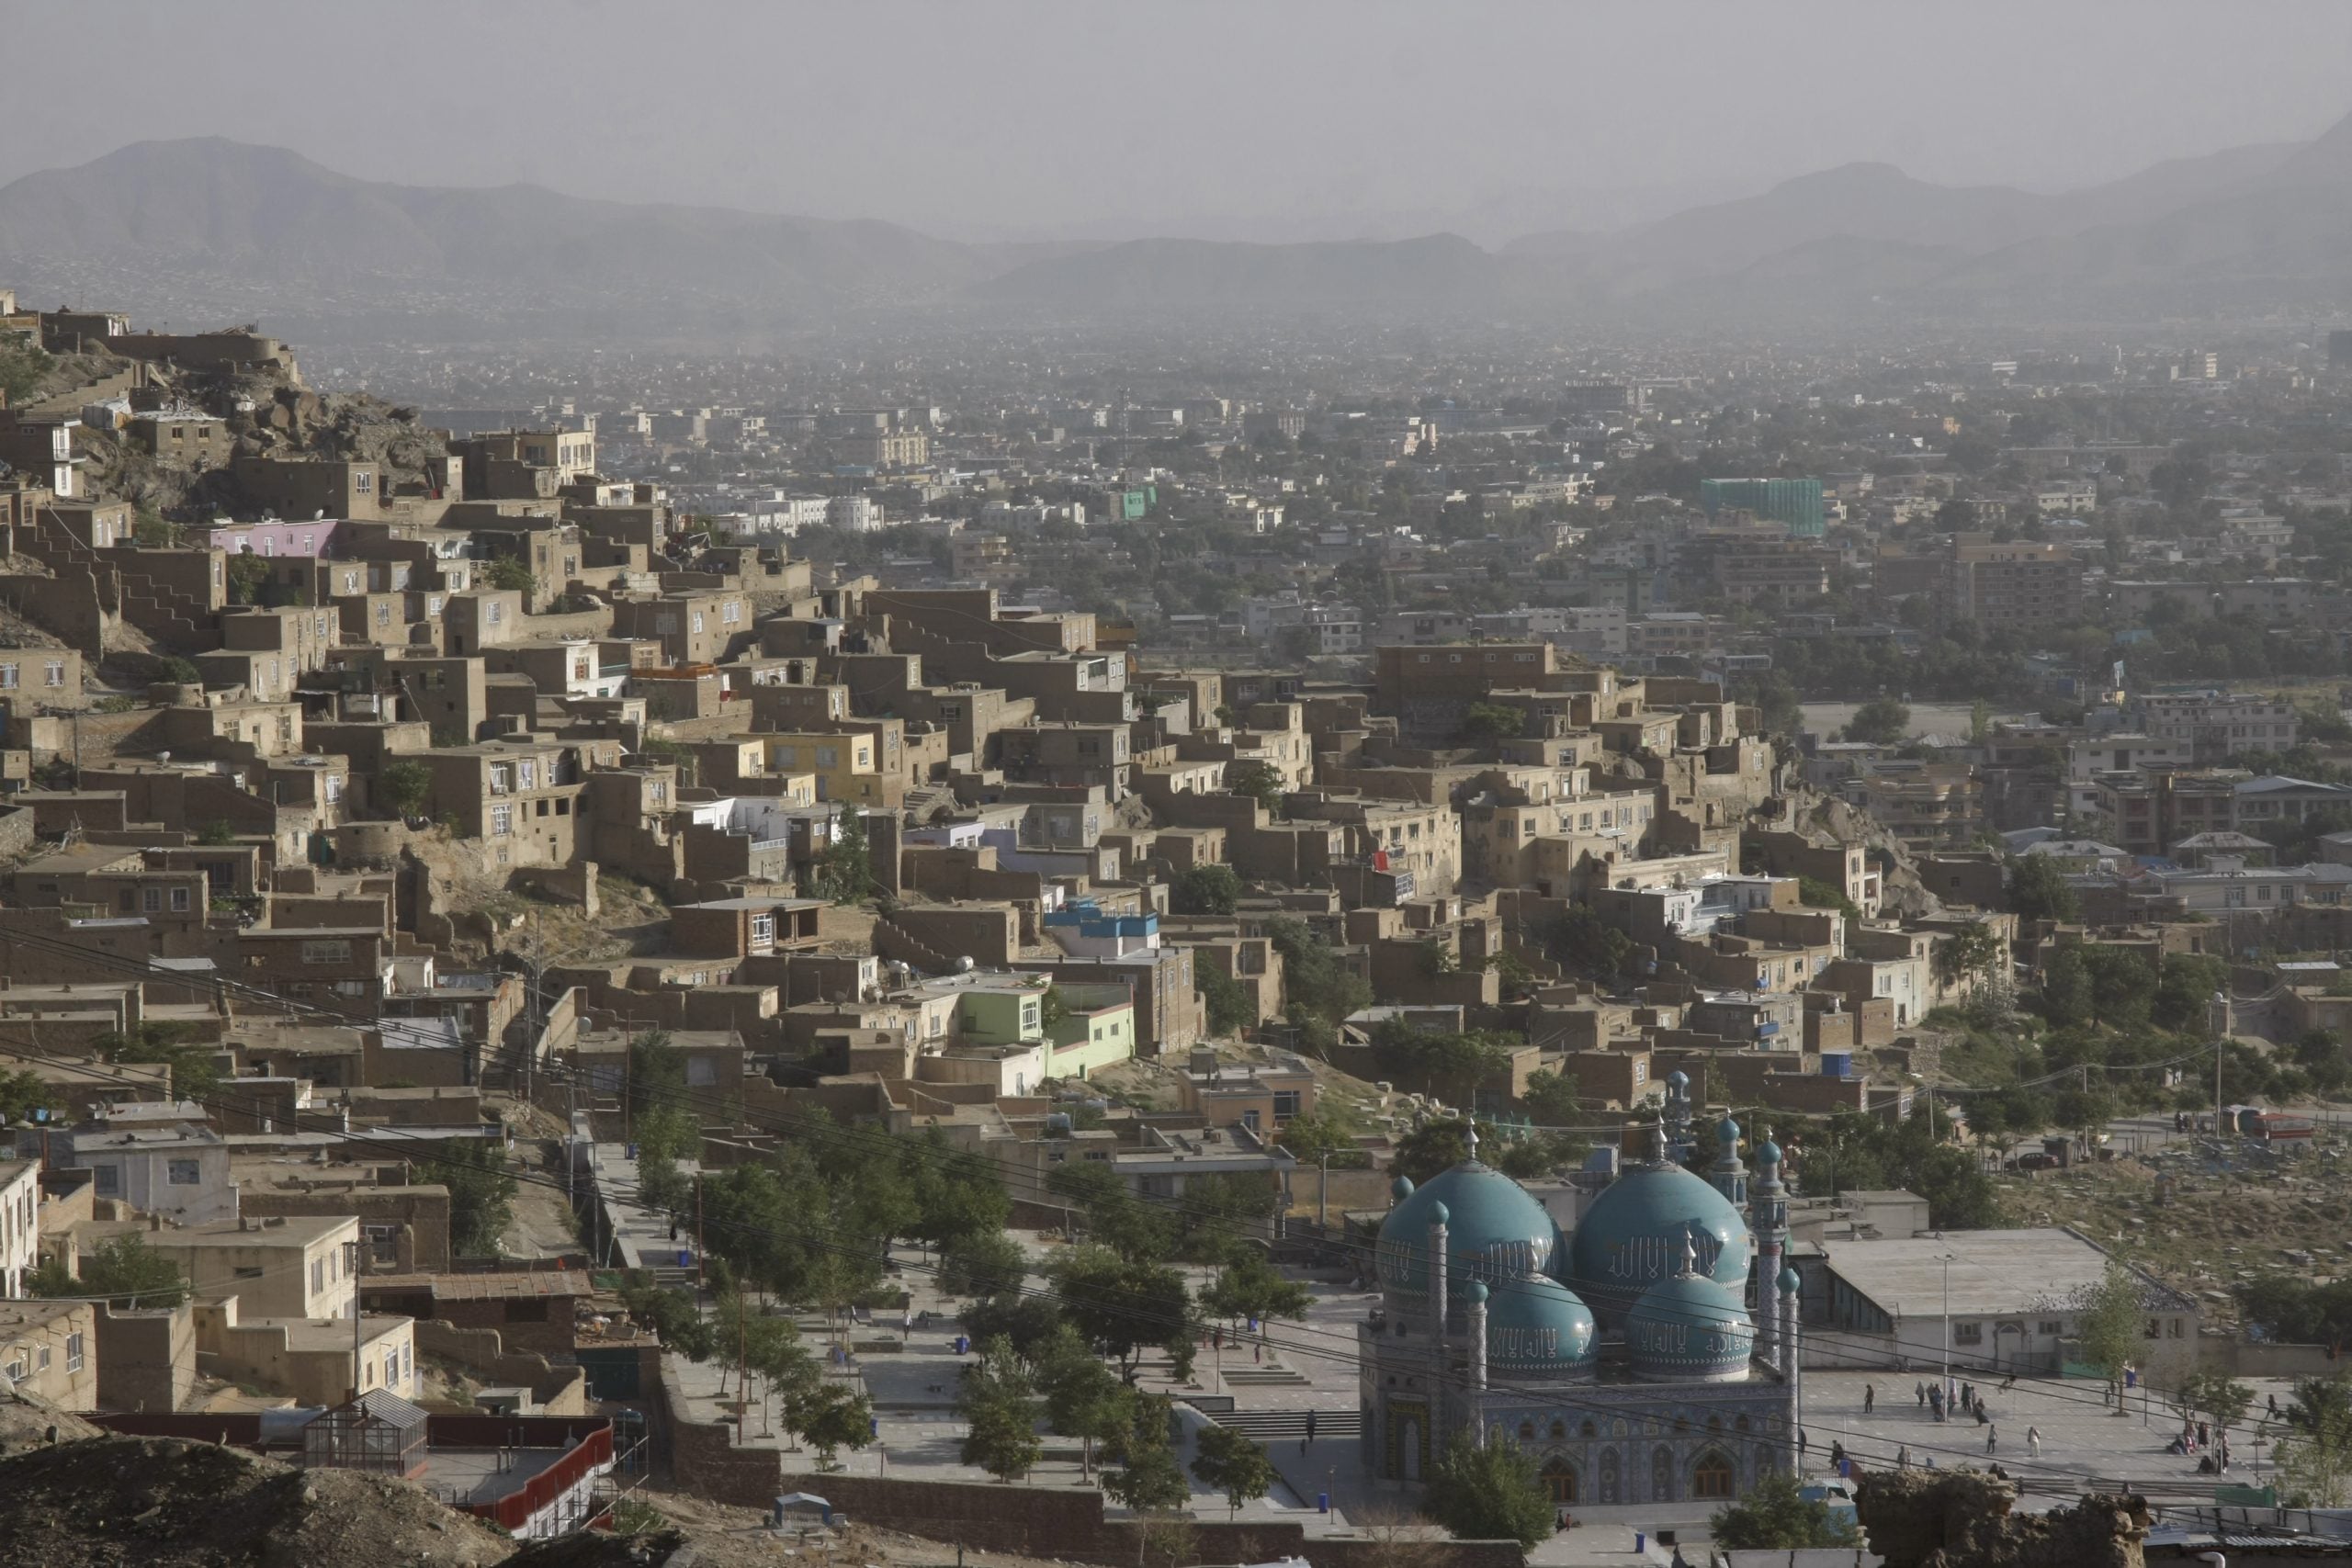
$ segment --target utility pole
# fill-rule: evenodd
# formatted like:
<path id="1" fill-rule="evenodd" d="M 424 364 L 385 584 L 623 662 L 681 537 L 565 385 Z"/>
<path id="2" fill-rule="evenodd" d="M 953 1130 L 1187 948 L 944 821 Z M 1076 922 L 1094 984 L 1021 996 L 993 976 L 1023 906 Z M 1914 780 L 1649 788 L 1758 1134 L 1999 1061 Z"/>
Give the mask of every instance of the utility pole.
<path id="1" fill-rule="evenodd" d="M 356 1240 L 344 1244 L 347 1270 L 353 1291 L 352 1317 L 354 1330 L 352 1374 L 352 1399 L 357 1400 L 364 1379 L 364 1321 L 362 1316 L 361 1297 L 357 1287 L 363 1242 Z"/>
<path id="2" fill-rule="evenodd" d="M 739 1333 L 739 1363 L 738 1408 L 736 1441 L 739 1450 L 742 1444 L 744 1433 L 744 1414 L 747 1404 L 747 1320 L 743 1300 L 739 1292 L 736 1299 Z"/>
<path id="3" fill-rule="evenodd" d="M 701 1190 L 702 1175 L 698 1168 L 694 1182 L 695 1223 L 695 1236 L 696 1258 L 696 1280 L 698 1291 L 707 1285 L 707 1267 L 703 1238 Z"/>
<path id="4" fill-rule="evenodd" d="M 1319 1156 L 1318 1206 L 1317 1218 L 1318 1229 L 1328 1229 L 1328 1211 L 1327 1207 L 1329 1150 L 1326 1150 Z"/>

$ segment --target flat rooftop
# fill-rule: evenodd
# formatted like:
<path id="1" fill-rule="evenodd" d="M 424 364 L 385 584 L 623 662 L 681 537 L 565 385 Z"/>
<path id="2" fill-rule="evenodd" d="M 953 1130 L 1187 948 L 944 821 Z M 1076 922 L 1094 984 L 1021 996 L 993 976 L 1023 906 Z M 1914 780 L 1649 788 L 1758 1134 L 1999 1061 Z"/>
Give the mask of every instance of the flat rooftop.
<path id="1" fill-rule="evenodd" d="M 592 1283 L 585 1271 L 561 1270 L 472 1274 L 363 1275 L 359 1284 L 363 1293 L 428 1291 L 441 1301 L 513 1299 L 531 1297 L 582 1297 L 592 1293 Z"/>
<path id="2" fill-rule="evenodd" d="M 1893 1316 L 1932 1317 L 1951 1316 L 1985 1316 L 2054 1308 L 2103 1280 L 2109 1255 L 2070 1231 L 2053 1226 L 2014 1230 L 1944 1232 L 1941 1235 L 1850 1241 L 1826 1238 L 1820 1245 L 1832 1272 Z M 1945 1258 L 1950 1258 L 1948 1299 Z"/>

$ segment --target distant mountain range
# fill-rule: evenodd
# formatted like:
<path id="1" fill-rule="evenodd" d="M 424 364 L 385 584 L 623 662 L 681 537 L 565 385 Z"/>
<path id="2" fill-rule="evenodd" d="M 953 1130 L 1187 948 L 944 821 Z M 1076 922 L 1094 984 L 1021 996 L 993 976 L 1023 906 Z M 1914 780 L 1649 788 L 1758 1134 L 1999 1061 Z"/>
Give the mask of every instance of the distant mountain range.
<path id="1" fill-rule="evenodd" d="M 312 335 L 748 338 L 920 310 L 1011 319 L 1091 320 L 1315 312 L 1640 317 L 1691 312 L 1842 311 L 1855 307 L 1993 320 L 2105 319 L 2155 312 L 2335 309 L 2352 303 L 2352 118 L 2308 143 L 2245 147 L 2158 164 L 2127 178 L 2064 194 L 1926 184 L 1883 164 L 1853 164 L 1613 231 L 1532 233 L 1489 251 L 1457 236 L 1277 244 L 1159 238 L 1041 245 L 958 243 L 882 221 L 831 221 L 717 209 L 593 201 L 527 186 L 448 189 L 356 180 L 285 150 L 211 139 L 134 143 L 79 167 L 41 172 L 0 187 L 0 276 L 37 304 L 108 304 L 191 326 L 261 315 Z"/>

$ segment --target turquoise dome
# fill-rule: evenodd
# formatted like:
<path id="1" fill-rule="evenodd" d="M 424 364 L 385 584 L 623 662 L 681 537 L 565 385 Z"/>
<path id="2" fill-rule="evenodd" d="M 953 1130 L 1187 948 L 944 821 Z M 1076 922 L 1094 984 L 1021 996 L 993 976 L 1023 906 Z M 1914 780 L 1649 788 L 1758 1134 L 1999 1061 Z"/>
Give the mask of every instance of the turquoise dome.
<path id="1" fill-rule="evenodd" d="M 1629 1169 L 1594 1199 L 1576 1227 L 1568 1251 L 1566 1280 L 1607 1324 L 1617 1325 L 1647 1288 L 1679 1270 L 1686 1233 L 1696 1242 L 1699 1272 L 1735 1292 L 1744 1292 L 1749 1268 L 1749 1233 L 1736 1208 L 1710 1183 L 1680 1167 L 1653 1165 Z"/>
<path id="2" fill-rule="evenodd" d="M 1705 1276 L 1693 1274 L 1670 1277 L 1649 1286 L 1627 1317 L 1626 1335 L 1635 1376 L 1651 1381 L 1734 1381 L 1747 1376 L 1753 1348 L 1754 1328 L 1737 1295 Z"/>
<path id="3" fill-rule="evenodd" d="M 1490 1375 L 1498 1378 L 1559 1379 L 1590 1376 L 1595 1359 L 1598 1329 L 1592 1314 L 1574 1292 L 1552 1279 L 1540 1277 L 1509 1284 L 1495 1292 L 1487 1308 L 1487 1354 Z"/>
<path id="4" fill-rule="evenodd" d="M 1380 1281 L 1388 1290 L 1427 1294 L 1429 1232 L 1433 1222 L 1446 1224 L 1449 1295 L 1459 1296 L 1474 1278 L 1497 1285 L 1544 1274 L 1554 1259 L 1559 1233 L 1548 1211 L 1510 1177 L 1474 1161 L 1464 1161 L 1430 1179 L 1390 1210 L 1379 1232 L 1377 1260 Z"/>
<path id="5" fill-rule="evenodd" d="M 1801 1280 L 1796 1270 L 1785 1265 L 1778 1279 L 1778 1286 L 1782 1295 L 1794 1295 L 1801 1290 Z"/>
<path id="6" fill-rule="evenodd" d="M 1768 1136 L 1755 1150 L 1756 1158 L 1759 1168 L 1765 1166 L 1777 1166 L 1782 1162 L 1782 1150 Z"/>
<path id="7" fill-rule="evenodd" d="M 1742 1130 L 1737 1122 L 1727 1113 L 1717 1125 L 1716 1137 L 1719 1145 L 1723 1145 L 1726 1153 L 1735 1152 L 1742 1134 Z"/>

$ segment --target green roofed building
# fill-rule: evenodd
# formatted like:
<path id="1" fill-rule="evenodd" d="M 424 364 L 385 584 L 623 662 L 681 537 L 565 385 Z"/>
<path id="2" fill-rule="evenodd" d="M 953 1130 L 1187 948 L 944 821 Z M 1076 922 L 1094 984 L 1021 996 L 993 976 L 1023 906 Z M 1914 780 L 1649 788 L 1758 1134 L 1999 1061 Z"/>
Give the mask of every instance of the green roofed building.
<path id="1" fill-rule="evenodd" d="M 1818 537 L 1826 532 L 1826 518 L 1823 482 L 1817 479 L 1744 478 L 1701 480 L 1701 504 L 1711 521 L 1725 508 L 1751 511 L 1759 518 L 1786 524 L 1793 536 Z"/>

